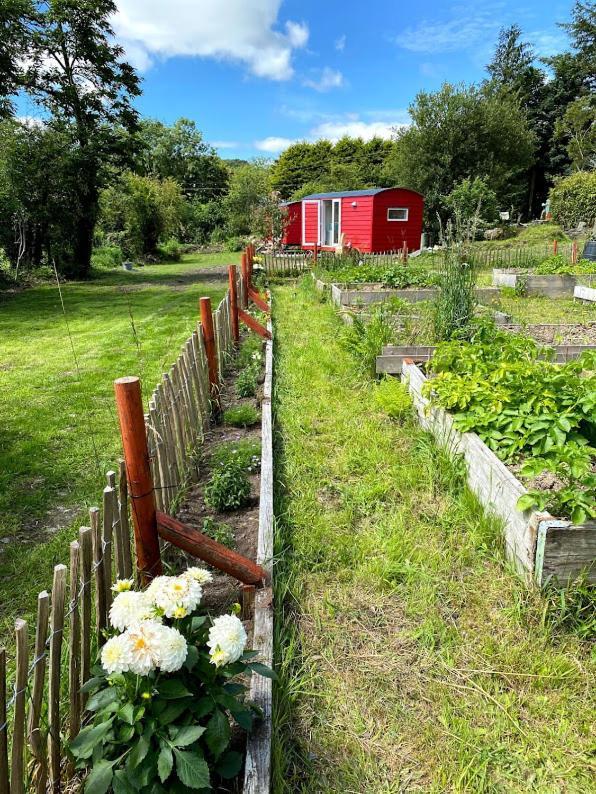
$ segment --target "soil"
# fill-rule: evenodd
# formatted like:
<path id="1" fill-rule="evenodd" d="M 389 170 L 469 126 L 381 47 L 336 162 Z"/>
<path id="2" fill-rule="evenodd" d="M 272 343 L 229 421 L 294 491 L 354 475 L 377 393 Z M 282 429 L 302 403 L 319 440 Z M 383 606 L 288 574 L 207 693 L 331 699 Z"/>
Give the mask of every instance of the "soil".
<path id="1" fill-rule="evenodd" d="M 531 324 L 526 326 L 518 325 L 509 325 L 503 326 L 504 329 L 514 332 L 525 332 L 538 342 L 546 344 L 565 345 L 575 345 L 584 344 L 596 345 L 596 322 L 581 324 Z"/>

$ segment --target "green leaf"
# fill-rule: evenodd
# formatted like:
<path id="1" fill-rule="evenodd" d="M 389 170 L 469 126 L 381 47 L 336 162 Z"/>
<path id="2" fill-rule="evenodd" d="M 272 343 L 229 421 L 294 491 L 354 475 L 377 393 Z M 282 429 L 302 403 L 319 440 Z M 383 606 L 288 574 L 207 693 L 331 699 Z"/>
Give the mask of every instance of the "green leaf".
<path id="1" fill-rule="evenodd" d="M 210 788 L 209 768 L 204 758 L 198 753 L 194 751 L 191 752 L 174 749 L 174 753 L 176 760 L 176 772 L 181 782 L 192 789 Z"/>
<path id="2" fill-rule="evenodd" d="M 247 666 L 255 672 L 262 676 L 269 678 L 277 681 L 278 677 L 274 670 L 267 666 L 261 663 L 257 662 L 250 662 Z"/>
<path id="3" fill-rule="evenodd" d="M 587 514 L 584 508 L 578 505 L 573 508 L 571 515 L 571 520 L 573 524 L 583 524 L 587 519 Z"/>
<path id="4" fill-rule="evenodd" d="M 242 754 L 236 751 L 228 751 L 222 756 L 217 765 L 216 770 L 221 777 L 225 779 L 231 779 L 237 776 L 241 769 L 242 768 L 243 758 Z"/>
<path id="5" fill-rule="evenodd" d="M 191 625 L 191 631 L 194 632 L 203 626 L 207 620 L 207 616 L 197 616 L 192 618 Z"/>
<path id="6" fill-rule="evenodd" d="M 186 687 L 180 679 L 173 678 L 175 679 L 167 679 L 160 682 L 158 688 L 160 695 L 166 699 L 177 699 L 193 695 Z"/>
<path id="7" fill-rule="evenodd" d="M 163 725 L 167 725 L 174 721 L 191 705 L 191 701 L 187 700 L 179 700 L 179 701 L 168 703 L 165 709 L 158 715 L 158 721 Z"/>
<path id="8" fill-rule="evenodd" d="M 90 758 L 96 746 L 101 745 L 104 738 L 112 726 L 112 719 L 100 724 L 101 725 L 85 727 L 81 730 L 69 746 L 70 751 L 76 758 L 83 759 Z"/>
<path id="9" fill-rule="evenodd" d="M 186 659 L 184 663 L 185 668 L 189 671 L 193 669 L 199 658 L 199 653 L 197 648 L 193 645 L 189 645 L 188 647 Z"/>
<path id="10" fill-rule="evenodd" d="M 185 726 L 179 729 L 175 736 L 171 740 L 172 745 L 176 747 L 185 747 L 197 741 L 205 732 L 206 728 L 202 726 L 195 725 L 191 726 Z"/>
<path id="11" fill-rule="evenodd" d="M 124 722 L 130 725 L 134 725 L 134 712 L 135 706 L 129 702 L 122 706 L 117 713 L 117 717 Z"/>
<path id="12" fill-rule="evenodd" d="M 517 502 L 517 509 L 523 512 L 533 509 L 536 505 L 536 500 L 534 496 L 530 493 L 526 493 L 519 498 Z"/>
<path id="13" fill-rule="evenodd" d="M 109 686 L 108 688 L 98 691 L 90 697 L 86 705 L 87 710 L 92 711 L 97 711 L 115 702 L 120 698 L 117 690 Z"/>
<path id="14" fill-rule="evenodd" d="M 217 709 L 207 724 L 207 729 L 205 733 L 205 740 L 208 747 L 216 758 L 222 754 L 229 744 L 231 733 L 230 725 L 226 714 Z"/>
<path id="15" fill-rule="evenodd" d="M 143 734 L 139 738 L 128 757 L 127 764 L 127 768 L 130 770 L 134 770 L 146 756 L 150 746 L 150 741 L 147 734 Z"/>
<path id="16" fill-rule="evenodd" d="M 254 719 L 254 715 L 249 709 L 244 709 L 233 712 L 233 718 L 244 730 L 248 731 L 252 730 Z"/>
<path id="17" fill-rule="evenodd" d="M 137 789 L 129 782 L 129 773 L 124 770 L 117 770 L 114 774 L 112 785 L 114 794 L 137 794 Z"/>
<path id="18" fill-rule="evenodd" d="M 102 759 L 94 766 L 86 781 L 84 790 L 86 794 L 106 794 L 111 787 L 113 776 L 113 766 L 116 761 L 109 761 Z"/>
<path id="19" fill-rule="evenodd" d="M 171 774 L 173 767 L 173 756 L 171 748 L 166 743 L 162 744 L 158 759 L 158 772 L 161 782 L 164 783 Z"/>
<path id="20" fill-rule="evenodd" d="M 82 686 L 80 691 L 87 694 L 96 690 L 100 685 L 105 684 L 105 677 L 96 676 L 96 677 L 91 678 Z"/>

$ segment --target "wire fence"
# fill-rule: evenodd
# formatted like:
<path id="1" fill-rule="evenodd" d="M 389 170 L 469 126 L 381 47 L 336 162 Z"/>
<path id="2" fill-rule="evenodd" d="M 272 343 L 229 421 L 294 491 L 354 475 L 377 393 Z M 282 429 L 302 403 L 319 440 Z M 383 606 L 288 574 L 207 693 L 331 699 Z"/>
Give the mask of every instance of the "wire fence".
<path id="1" fill-rule="evenodd" d="M 131 538 L 130 517 L 136 506 L 129 496 L 125 466 L 121 460 L 117 472 L 109 470 L 101 508 L 94 507 L 89 510 L 89 526 L 79 528 L 78 538 L 70 544 L 70 563 L 55 565 L 51 592 L 39 592 L 33 637 L 25 620 L 15 620 L 15 658 L 9 669 L 6 650 L 0 646 L 0 794 L 60 793 L 74 776 L 74 766 L 66 751 L 66 743 L 76 737 L 83 723 L 86 698 L 82 688 L 91 675 L 92 661 L 105 639 L 114 578 L 132 578 L 136 569 Z M 203 328 L 199 322 L 174 363 L 150 397 L 145 423 L 157 508 L 167 513 L 185 482 L 197 448 L 211 420 L 213 394 L 208 369 Z M 213 320 L 219 383 L 234 346 L 229 290 L 213 313 Z M 244 305 L 246 286 L 242 278 L 237 279 L 238 300 Z"/>

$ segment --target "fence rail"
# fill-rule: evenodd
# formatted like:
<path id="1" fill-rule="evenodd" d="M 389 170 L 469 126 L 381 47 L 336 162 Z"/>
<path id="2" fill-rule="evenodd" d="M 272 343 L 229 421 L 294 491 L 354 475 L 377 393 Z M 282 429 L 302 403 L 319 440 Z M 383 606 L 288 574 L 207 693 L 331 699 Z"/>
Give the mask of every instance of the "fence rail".
<path id="1" fill-rule="evenodd" d="M 108 471 L 101 506 L 89 509 L 89 525 L 82 527 L 70 547 L 70 563 L 55 566 L 51 594 L 44 590 L 38 596 L 36 622 L 33 633 L 25 620 L 15 620 L 15 665 L 8 665 L 6 650 L 0 646 L 0 794 L 24 794 L 28 792 L 59 794 L 75 772 L 65 752 L 65 741 L 74 739 L 81 727 L 86 699 L 80 689 L 89 678 L 94 656 L 103 643 L 112 599 L 113 577 L 129 578 L 135 574 L 135 560 L 131 543 L 130 519 L 137 507 L 129 492 L 124 461 L 119 462 L 118 472 Z M 213 313 L 214 340 L 217 366 L 214 383 L 210 378 L 203 325 L 198 324 L 174 363 L 150 396 L 145 425 L 157 509 L 167 512 L 188 475 L 192 454 L 201 442 L 216 403 L 217 391 L 234 344 L 234 332 L 230 290 Z M 240 306 L 246 306 L 248 283 L 231 268 Z"/>

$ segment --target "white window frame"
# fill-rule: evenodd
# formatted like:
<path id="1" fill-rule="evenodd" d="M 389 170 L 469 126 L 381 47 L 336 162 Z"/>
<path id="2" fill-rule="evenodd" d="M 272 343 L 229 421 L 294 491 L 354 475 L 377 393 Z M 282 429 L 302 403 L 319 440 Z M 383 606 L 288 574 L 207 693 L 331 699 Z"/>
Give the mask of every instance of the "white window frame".
<path id="1" fill-rule="evenodd" d="M 336 199 L 323 199 L 319 200 L 319 246 L 330 248 L 337 247 L 341 238 L 341 207 L 342 205 L 341 198 Z M 332 241 L 328 243 L 325 238 L 325 202 L 331 202 Z M 338 225 L 337 240 L 334 239 L 333 230 L 333 218 L 335 213 L 337 213 Z"/>
<path id="2" fill-rule="evenodd" d="M 320 233 L 321 211 L 321 201 L 316 199 L 314 200 L 306 200 L 302 202 L 302 247 L 312 247 L 320 245 Z M 317 204 L 317 242 L 306 242 L 305 237 L 306 207 L 307 204 Z"/>
<path id="3" fill-rule="evenodd" d="M 409 208 L 403 207 L 391 207 L 387 209 L 387 222 L 407 222 L 409 217 Z M 390 213 L 394 211 L 398 211 L 405 212 L 405 218 L 391 218 Z"/>

